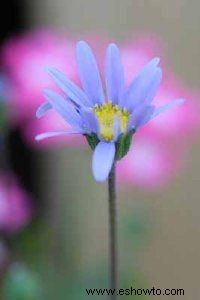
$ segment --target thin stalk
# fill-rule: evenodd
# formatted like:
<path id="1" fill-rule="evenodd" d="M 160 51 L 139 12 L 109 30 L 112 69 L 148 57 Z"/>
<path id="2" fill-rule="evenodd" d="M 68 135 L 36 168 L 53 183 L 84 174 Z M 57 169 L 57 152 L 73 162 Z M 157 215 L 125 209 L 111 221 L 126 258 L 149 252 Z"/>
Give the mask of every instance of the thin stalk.
<path id="1" fill-rule="evenodd" d="M 109 212 L 109 231 L 110 237 L 109 235 L 110 241 L 110 287 L 111 289 L 116 291 L 111 297 L 112 300 L 116 300 L 117 299 L 118 277 L 118 256 L 117 252 L 118 248 L 117 237 L 117 226 L 118 220 L 116 194 L 116 188 L 115 163 L 114 163 L 109 175 L 108 182 L 108 190 Z"/>

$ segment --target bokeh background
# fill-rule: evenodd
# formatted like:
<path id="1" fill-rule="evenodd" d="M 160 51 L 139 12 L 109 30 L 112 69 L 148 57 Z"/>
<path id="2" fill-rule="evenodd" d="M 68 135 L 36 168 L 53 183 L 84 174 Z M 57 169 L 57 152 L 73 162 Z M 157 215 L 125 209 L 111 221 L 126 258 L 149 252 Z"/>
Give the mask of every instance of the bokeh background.
<path id="1" fill-rule="evenodd" d="M 57 116 L 51 115 L 44 121 L 35 120 L 35 110 L 42 101 L 41 93 L 44 86 L 52 85 L 43 71 L 46 64 L 56 65 L 78 83 L 73 53 L 76 41 L 83 38 L 89 41 L 96 51 L 101 66 L 106 44 L 111 41 L 117 42 L 122 50 L 128 82 L 140 67 L 153 56 L 161 56 L 164 71 L 163 84 L 158 95 L 158 102 L 166 102 L 181 97 L 187 98 L 186 104 L 181 108 L 145 128 L 135 136 L 130 155 L 120 165 L 118 172 L 119 207 L 120 287 L 185 289 L 185 295 L 176 298 L 197 299 L 200 295 L 199 281 L 200 253 L 199 189 L 200 181 L 199 170 L 200 164 L 199 121 L 200 71 L 199 61 L 200 37 L 200 5 L 198 0 L 178 0 L 174 1 L 148 0 L 125 1 L 109 0 L 72 0 L 40 0 L 30 1 L 8 1 L 1 13 L 1 39 L 0 52 L 1 74 L 0 80 L 1 116 L 0 231 L 0 295 L 2 300 L 69 299 L 87 299 L 85 288 L 108 287 L 108 225 L 106 184 L 100 185 L 94 182 L 90 168 L 91 153 L 82 140 L 61 140 L 42 142 L 39 146 L 34 140 L 34 135 L 48 128 L 54 129 L 59 125 Z M 167 299 L 161 295 L 159 299 Z"/>

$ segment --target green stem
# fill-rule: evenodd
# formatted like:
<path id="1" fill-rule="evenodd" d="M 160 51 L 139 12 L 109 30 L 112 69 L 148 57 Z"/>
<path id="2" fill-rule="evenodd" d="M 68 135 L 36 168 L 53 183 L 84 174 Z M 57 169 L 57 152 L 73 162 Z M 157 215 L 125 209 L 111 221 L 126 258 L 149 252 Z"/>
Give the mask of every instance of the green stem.
<path id="1" fill-rule="evenodd" d="M 109 222 L 110 242 L 110 288 L 114 290 L 115 288 L 115 295 L 111 295 L 111 300 L 116 300 L 117 298 L 118 278 L 118 265 L 117 244 L 117 209 L 116 192 L 116 188 L 115 167 L 115 163 L 114 163 L 109 175 L 108 182 L 108 186 L 109 214 Z"/>

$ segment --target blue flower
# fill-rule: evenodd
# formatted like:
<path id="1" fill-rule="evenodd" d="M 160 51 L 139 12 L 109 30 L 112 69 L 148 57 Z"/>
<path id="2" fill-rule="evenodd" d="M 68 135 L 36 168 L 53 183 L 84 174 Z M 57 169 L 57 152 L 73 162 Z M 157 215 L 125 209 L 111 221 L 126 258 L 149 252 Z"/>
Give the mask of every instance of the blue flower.
<path id="1" fill-rule="evenodd" d="M 37 141 L 47 138 L 60 135 L 75 134 L 84 134 L 93 150 L 92 167 L 94 178 L 98 181 L 102 181 L 106 180 L 115 159 L 119 159 L 126 154 L 130 145 L 132 135 L 137 129 L 151 120 L 161 113 L 175 106 L 183 103 L 182 99 L 172 101 L 161 107 L 157 108 L 151 104 L 160 83 L 162 76 L 162 71 L 159 66 L 159 58 L 155 58 L 145 65 L 127 89 L 125 88 L 123 68 L 121 62 L 119 50 L 115 44 L 110 44 L 107 49 L 105 65 L 105 74 L 106 96 L 105 95 L 96 61 L 94 56 L 89 46 L 85 42 L 81 41 L 77 44 L 76 53 L 78 70 L 83 89 L 78 87 L 59 71 L 53 68 L 48 68 L 48 72 L 55 82 L 65 95 L 61 95 L 47 88 L 44 92 L 44 96 L 46 100 L 38 109 L 36 114 L 38 118 L 44 115 L 49 109 L 53 109 L 68 123 L 73 127 L 68 131 L 43 133 L 35 137 Z"/>

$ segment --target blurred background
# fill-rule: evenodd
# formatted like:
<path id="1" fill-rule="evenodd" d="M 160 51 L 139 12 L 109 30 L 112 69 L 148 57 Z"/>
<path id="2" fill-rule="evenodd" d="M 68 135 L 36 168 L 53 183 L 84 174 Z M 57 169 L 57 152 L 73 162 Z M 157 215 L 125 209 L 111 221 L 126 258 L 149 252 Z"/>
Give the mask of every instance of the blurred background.
<path id="1" fill-rule="evenodd" d="M 118 164 L 118 183 L 120 216 L 119 225 L 120 269 L 120 287 L 174 289 L 183 288 L 186 295 L 178 297 L 185 299 L 197 299 L 200 294 L 199 282 L 200 254 L 199 187 L 200 183 L 199 168 L 200 164 L 199 153 L 200 147 L 199 138 L 200 124 L 199 119 L 200 73 L 199 60 L 200 38 L 199 34 L 200 22 L 200 3 L 196 0 L 163 1 L 159 0 L 116 1 L 78 0 L 37 0 L 33 1 L 19 0 L 9 0 L 1 11 L 0 44 L 0 226 L 0 299 L 6 300 L 65 299 L 88 299 L 85 288 L 104 288 L 108 286 L 108 225 L 106 184 L 96 184 L 92 178 L 90 163 L 91 153 L 83 138 L 57 138 L 38 143 L 34 139 L 35 135 L 45 131 L 67 127 L 53 111 L 39 121 L 35 117 L 36 108 L 43 102 L 42 91 L 45 87 L 56 88 L 44 70 L 46 66 L 55 66 L 79 85 L 74 55 L 74 48 L 77 41 L 83 39 L 89 42 L 96 54 L 102 74 L 104 55 L 107 43 L 114 41 L 119 45 L 126 74 L 126 84 L 130 82 L 141 67 L 154 56 L 160 56 L 164 75 L 162 84 L 155 100 L 158 105 L 180 97 L 187 100 L 184 106 L 175 109 L 158 118 L 150 123 L 135 135 L 130 154 Z M 167 299 L 161 295 L 159 299 Z"/>

